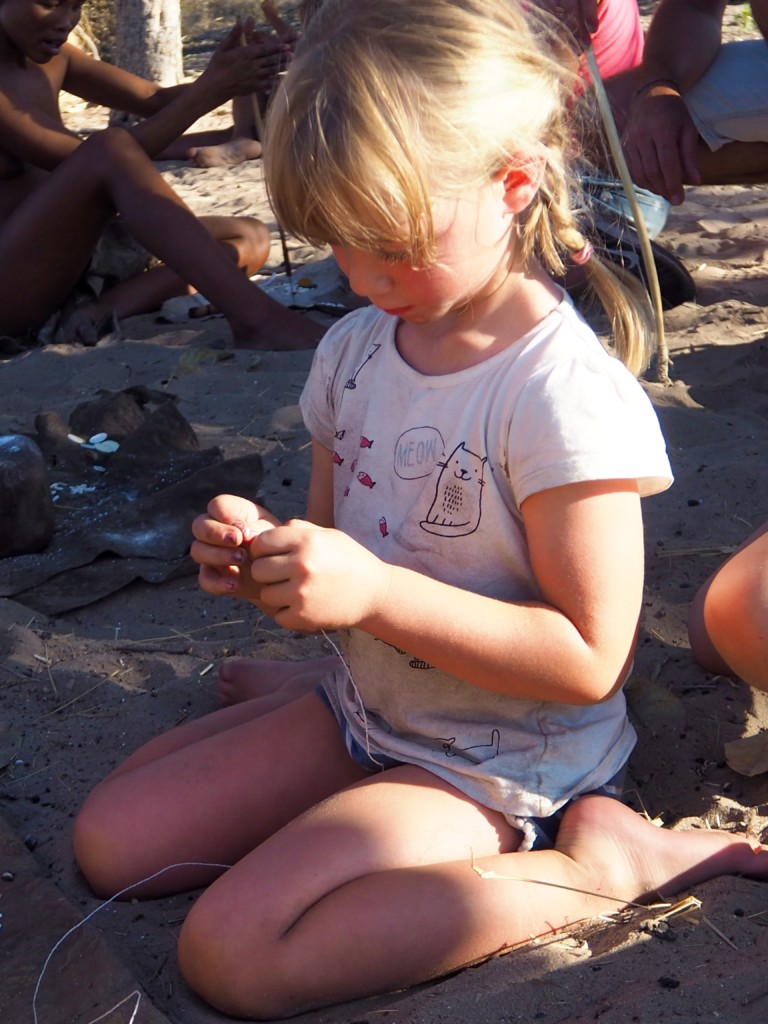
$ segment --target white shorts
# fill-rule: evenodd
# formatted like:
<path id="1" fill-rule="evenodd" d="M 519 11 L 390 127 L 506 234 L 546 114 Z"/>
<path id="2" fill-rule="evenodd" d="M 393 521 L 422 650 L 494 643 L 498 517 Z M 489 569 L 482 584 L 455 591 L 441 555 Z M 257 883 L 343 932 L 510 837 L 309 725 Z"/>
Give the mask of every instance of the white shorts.
<path id="1" fill-rule="evenodd" d="M 711 150 L 715 151 L 730 142 L 768 142 L 768 43 L 762 39 L 730 42 L 722 45 L 716 59 L 701 79 L 683 96 L 698 132 Z"/>

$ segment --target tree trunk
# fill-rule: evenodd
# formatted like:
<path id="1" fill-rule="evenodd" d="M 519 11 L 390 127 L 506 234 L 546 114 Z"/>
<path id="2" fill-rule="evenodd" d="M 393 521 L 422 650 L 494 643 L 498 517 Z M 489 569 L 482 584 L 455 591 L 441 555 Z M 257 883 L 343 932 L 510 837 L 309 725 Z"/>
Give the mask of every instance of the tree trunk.
<path id="1" fill-rule="evenodd" d="M 115 51 L 115 62 L 119 67 L 164 86 L 174 85 L 181 81 L 183 71 L 182 62 L 180 0 L 117 0 L 117 9 Z"/>

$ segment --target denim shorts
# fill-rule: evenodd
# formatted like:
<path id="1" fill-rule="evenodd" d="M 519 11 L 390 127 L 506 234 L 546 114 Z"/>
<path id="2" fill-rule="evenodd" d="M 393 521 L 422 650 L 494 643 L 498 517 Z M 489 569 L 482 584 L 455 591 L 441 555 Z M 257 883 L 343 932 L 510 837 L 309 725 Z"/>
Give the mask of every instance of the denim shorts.
<path id="1" fill-rule="evenodd" d="M 684 100 L 699 133 L 710 149 L 714 152 L 729 142 L 768 142 L 768 92 L 765 87 L 768 80 L 768 46 L 764 39 L 729 42 L 722 45 L 715 60 L 705 73 L 684 95 Z"/>
<path id="2" fill-rule="evenodd" d="M 509 824 L 524 835 L 519 851 L 552 848 L 555 844 L 560 824 L 569 804 L 565 804 L 550 816 L 522 818 L 516 816 L 504 815 Z M 354 762 L 371 774 L 400 766 L 406 763 L 379 752 L 375 755 L 360 744 L 352 734 L 347 722 L 344 720 L 339 723 L 347 750 Z M 626 767 L 624 767 L 608 782 L 592 792 L 621 800 Z M 316 686 L 316 692 L 323 703 L 338 722 L 338 718 L 322 684 Z"/>

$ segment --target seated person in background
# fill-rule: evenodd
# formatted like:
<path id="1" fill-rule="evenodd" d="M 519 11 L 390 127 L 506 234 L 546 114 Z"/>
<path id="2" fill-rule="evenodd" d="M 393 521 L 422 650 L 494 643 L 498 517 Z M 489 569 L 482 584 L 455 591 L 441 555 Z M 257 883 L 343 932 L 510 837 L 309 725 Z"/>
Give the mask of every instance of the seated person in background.
<path id="1" fill-rule="evenodd" d="M 571 32 L 578 43 L 584 46 L 591 40 L 600 74 L 605 78 L 632 68 L 641 62 L 643 51 L 643 34 L 636 0 L 561 0 L 536 0 L 538 6 L 558 20 Z M 195 137 L 195 145 L 190 149 L 191 136 L 186 136 L 172 147 L 173 158 L 190 158 L 197 166 L 229 166 L 260 157 L 262 152 L 250 97 L 234 97 L 233 102 L 233 127 L 223 132 L 210 132 Z M 276 34 L 279 41 L 292 51 L 300 35 L 279 13 L 276 0 L 262 0 L 261 7 L 265 18 Z M 324 0 L 301 0 L 298 6 L 299 23 L 304 29 Z"/>
<path id="2" fill-rule="evenodd" d="M 259 126 L 254 111 L 254 104 L 258 104 L 261 116 L 264 112 L 275 79 L 271 78 L 259 93 L 249 96 L 235 96 L 232 101 L 233 126 L 227 130 L 185 135 L 164 154 L 176 158 L 188 158 L 198 167 L 234 166 L 246 161 L 259 158 L 262 154 Z M 273 0 L 262 0 L 261 9 L 267 21 L 275 33 L 276 39 L 285 49 L 282 62 L 275 73 L 279 73 L 286 66 L 299 35 L 292 25 L 281 17 Z M 302 0 L 299 6 L 299 18 L 302 25 L 306 24 L 323 0 Z"/>
<path id="3" fill-rule="evenodd" d="M 765 523 L 747 539 L 731 557 L 715 572 L 698 592 L 692 603 L 689 622 L 689 637 L 694 658 L 705 670 L 717 674 L 738 676 L 751 686 L 768 692 L 768 523 Z"/>
<path id="4" fill-rule="evenodd" d="M 108 313 L 120 318 L 157 309 L 165 299 L 197 289 L 227 317 L 237 345 L 260 348 L 312 347 L 322 332 L 317 324 L 283 308 L 247 279 L 269 257 L 270 231 L 253 218 L 212 217 L 197 219 L 159 174 L 152 161 L 196 119 L 237 93 L 257 90 L 272 74 L 283 53 L 279 44 L 252 39 L 252 22 L 235 26 L 195 83 L 163 89 L 88 56 L 66 41 L 82 12 L 79 0 L 63 0 L 52 6 L 29 0 L 0 0 L 0 267 L 0 335 L 7 335 L 4 352 L 35 344 L 36 333 L 62 306 L 72 307 L 74 291 L 106 226 L 118 215 L 130 234 L 165 264 L 131 278 L 59 317 L 56 341 L 94 343 L 98 337 L 97 325 Z M 142 115 L 145 119 L 128 130 L 108 129 L 83 142 L 63 125 L 57 100 L 62 89 L 92 102 Z"/>
<path id="5" fill-rule="evenodd" d="M 664 196 L 675 205 L 683 202 L 685 184 L 753 184 L 768 181 L 768 49 L 764 38 L 722 43 L 722 23 L 728 0 L 662 0 L 649 26 L 642 65 L 608 83 L 613 109 L 624 128 L 624 149 L 633 181 Z M 768 0 L 753 0 L 751 8 L 758 27 L 764 36 L 768 30 Z"/>
<path id="6" fill-rule="evenodd" d="M 535 0 L 539 6 L 569 30 L 578 48 L 584 51 L 591 45 L 599 73 L 613 99 L 612 82 L 631 79 L 643 57 L 644 37 L 636 0 Z M 591 155 L 597 171 L 581 178 L 594 223 L 594 232 L 600 243 L 600 254 L 637 277 L 647 286 L 641 245 L 635 229 L 635 210 L 616 171 L 611 154 L 599 149 Z M 684 265 L 669 251 L 655 243 L 651 246 L 665 309 L 695 299 L 696 291 L 694 282 Z M 649 238 L 655 239 L 665 225 L 669 207 L 667 200 L 653 190 L 636 187 L 634 197 L 640 210 Z M 571 268 L 566 281 L 567 289 L 574 295 L 580 294 L 583 276 L 579 268 Z M 589 71 L 583 59 L 582 75 L 589 80 Z"/>
<path id="7" fill-rule="evenodd" d="M 604 79 L 637 66 L 642 60 L 644 39 L 637 0 L 537 0 L 537 6 L 559 20 L 571 32 L 578 44 L 584 48 L 591 42 L 599 72 Z"/>

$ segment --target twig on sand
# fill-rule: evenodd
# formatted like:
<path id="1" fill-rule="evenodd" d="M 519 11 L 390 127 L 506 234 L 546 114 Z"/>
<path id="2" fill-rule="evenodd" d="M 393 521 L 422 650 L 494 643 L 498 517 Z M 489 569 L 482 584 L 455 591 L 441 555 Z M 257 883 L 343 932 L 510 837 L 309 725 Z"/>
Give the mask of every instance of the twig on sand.
<path id="1" fill-rule="evenodd" d="M 702 915 L 702 921 L 720 938 L 736 951 L 738 951 L 738 948 L 734 942 L 730 939 L 710 920 L 706 916 Z"/>
<path id="2" fill-rule="evenodd" d="M 56 714 L 70 706 L 106 682 L 108 677 L 105 677 L 86 690 L 48 712 L 40 716 L 36 721 L 42 721 Z"/>
<path id="3" fill-rule="evenodd" d="M 656 552 L 656 558 L 675 557 L 682 557 L 706 555 L 725 555 L 734 553 L 736 550 L 736 545 L 711 545 L 699 547 L 670 549 L 658 549 Z"/>

